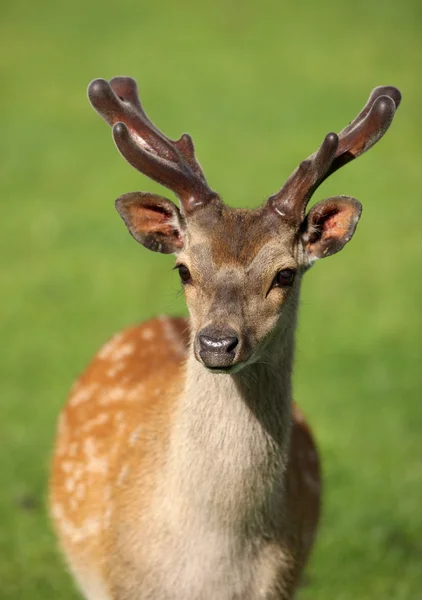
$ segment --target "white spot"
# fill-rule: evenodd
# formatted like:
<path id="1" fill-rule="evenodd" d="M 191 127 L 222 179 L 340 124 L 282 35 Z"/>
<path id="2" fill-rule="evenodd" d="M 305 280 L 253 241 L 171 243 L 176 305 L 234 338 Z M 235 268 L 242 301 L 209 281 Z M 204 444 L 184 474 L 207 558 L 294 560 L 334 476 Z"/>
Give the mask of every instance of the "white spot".
<path id="1" fill-rule="evenodd" d="M 94 473 L 99 473 L 106 474 L 109 466 L 105 457 L 100 457 L 96 455 L 96 446 L 94 441 L 91 437 L 85 440 L 84 447 L 85 454 L 87 458 L 86 471 Z"/>
<path id="2" fill-rule="evenodd" d="M 106 390 L 102 396 L 100 400 L 100 405 L 106 405 L 120 400 L 124 398 L 125 394 L 127 393 L 125 389 L 121 387 L 113 387 Z"/>
<path id="3" fill-rule="evenodd" d="M 71 396 L 69 404 L 72 406 L 76 406 L 91 399 L 94 392 L 98 387 L 98 384 L 94 383 L 81 387 L 77 388 L 76 393 L 72 396 Z"/>
<path id="4" fill-rule="evenodd" d="M 75 487 L 75 480 L 69 477 L 69 478 L 66 479 L 65 487 L 66 489 L 69 493 L 73 492 L 73 491 Z"/>
<path id="5" fill-rule="evenodd" d="M 135 401 L 139 399 L 145 391 L 145 387 L 144 384 L 140 383 L 134 387 L 131 387 L 128 392 L 127 398 L 128 400 Z"/>
<path id="6" fill-rule="evenodd" d="M 88 421 L 82 426 L 82 430 L 86 431 L 98 426 L 105 424 L 108 420 L 110 416 L 106 413 L 101 413 L 96 417 Z"/>
<path id="7" fill-rule="evenodd" d="M 82 524 L 79 530 L 79 538 L 84 539 L 90 537 L 96 534 L 100 531 L 100 523 L 98 519 L 94 518 L 87 518 Z"/>
<path id="8" fill-rule="evenodd" d="M 95 473 L 106 474 L 108 470 L 108 464 L 106 459 L 102 458 L 92 457 L 87 465 L 86 469 L 88 472 Z"/>
<path id="9" fill-rule="evenodd" d="M 124 370 L 125 366 L 126 366 L 124 362 L 120 360 L 120 362 L 116 364 L 109 369 L 107 370 L 106 375 L 110 378 L 112 378 L 116 376 L 120 371 Z"/>
<path id="10" fill-rule="evenodd" d="M 81 467 L 77 467 L 73 472 L 73 476 L 76 482 L 77 481 L 83 476 L 84 471 Z"/>
<path id="11" fill-rule="evenodd" d="M 123 337 L 123 333 L 121 332 L 112 337 L 100 350 L 97 355 L 101 359 L 108 359 L 115 350 L 116 346 L 118 346 L 121 341 Z"/>
<path id="12" fill-rule="evenodd" d="M 148 327 L 146 327 L 142 329 L 141 334 L 142 339 L 146 340 L 150 340 L 154 338 L 155 334 L 152 328 Z"/>
<path id="13" fill-rule="evenodd" d="M 115 361 L 120 361 L 124 358 L 132 354 L 135 348 L 134 344 L 132 343 L 125 343 L 127 344 L 123 344 L 115 349 L 112 354 L 112 359 Z M 121 369 L 123 367 L 120 367 L 120 371 Z"/>
<path id="14" fill-rule="evenodd" d="M 72 471 L 73 467 L 73 463 L 69 461 L 64 461 L 61 463 L 61 467 L 64 472 L 69 473 Z"/>
<path id="15" fill-rule="evenodd" d="M 59 503 L 55 503 L 52 505 L 51 512 L 52 516 L 56 519 L 59 520 L 63 517 L 63 513 L 64 513 L 62 505 L 58 504 Z"/>

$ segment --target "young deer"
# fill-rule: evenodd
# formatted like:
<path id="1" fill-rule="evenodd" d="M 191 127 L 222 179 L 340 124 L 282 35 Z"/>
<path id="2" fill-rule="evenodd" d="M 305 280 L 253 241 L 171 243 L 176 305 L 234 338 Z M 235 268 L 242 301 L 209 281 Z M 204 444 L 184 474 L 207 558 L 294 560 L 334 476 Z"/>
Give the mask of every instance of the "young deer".
<path id="1" fill-rule="evenodd" d="M 336 253 L 351 239 L 361 213 L 361 204 L 352 197 L 338 196 L 319 202 L 306 214 L 306 207 L 314 191 L 329 175 L 370 148 L 384 135 L 400 102 L 400 92 L 392 87 L 376 87 L 360 114 L 339 135 L 328 133 L 319 149 L 299 166 L 279 191 L 257 210 L 228 208 L 207 183 L 187 133 L 175 142 L 164 136 L 147 117 L 139 101 L 135 80 L 121 76 L 110 81 L 94 80 L 89 87 L 89 100 L 100 115 L 113 127 L 114 141 L 126 160 L 144 174 L 174 191 L 181 203 L 180 211 L 170 200 L 146 192 L 123 194 L 115 204 L 132 237 L 152 251 L 175 254 L 191 319 L 162 317 L 119 333 L 100 350 L 73 388 L 59 424 L 51 486 L 51 507 L 55 525 L 70 568 L 87 600 L 244 600 L 292 598 L 315 536 L 320 506 L 320 472 L 316 448 L 302 414 L 291 402 L 291 380 L 295 326 L 302 276 L 315 260 Z"/>

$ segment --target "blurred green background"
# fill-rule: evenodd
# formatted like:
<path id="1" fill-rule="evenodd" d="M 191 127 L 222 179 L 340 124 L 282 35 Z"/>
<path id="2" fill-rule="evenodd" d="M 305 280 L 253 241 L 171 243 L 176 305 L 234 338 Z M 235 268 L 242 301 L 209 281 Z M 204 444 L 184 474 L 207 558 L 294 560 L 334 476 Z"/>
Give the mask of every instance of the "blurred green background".
<path id="1" fill-rule="evenodd" d="M 2 212 L 0 294 L 0 433 L 3 447 L 0 456 L 0 598 L 73 600 L 78 597 L 56 549 L 45 508 L 47 478 L 56 418 L 71 383 L 103 341 L 124 326 L 160 313 L 185 313 L 172 258 L 150 253 L 133 243 L 114 210 L 114 198 L 132 190 L 161 190 L 125 163 L 114 149 L 109 129 L 87 104 L 86 86 L 93 77 L 136 76 L 147 113 L 171 138 L 189 130 L 210 183 L 232 205 L 253 207 L 279 188 L 292 169 L 319 145 L 327 131 L 338 131 L 357 114 L 375 85 L 390 84 L 400 87 L 404 99 L 389 133 L 371 152 L 335 174 L 316 194 L 314 200 L 343 193 L 360 198 L 365 210 L 354 239 L 341 254 L 320 263 L 307 275 L 302 296 L 295 377 L 295 396 L 311 420 L 322 453 L 325 478 L 324 517 L 300 600 L 422 599 L 422 564 L 421 243 L 420 224 L 422 175 L 421 166 L 421 4 L 416 0 L 335 2 L 281 1 L 148 2 L 20 0 L 1 3 L 0 44 L 2 123 L 0 177 Z"/>

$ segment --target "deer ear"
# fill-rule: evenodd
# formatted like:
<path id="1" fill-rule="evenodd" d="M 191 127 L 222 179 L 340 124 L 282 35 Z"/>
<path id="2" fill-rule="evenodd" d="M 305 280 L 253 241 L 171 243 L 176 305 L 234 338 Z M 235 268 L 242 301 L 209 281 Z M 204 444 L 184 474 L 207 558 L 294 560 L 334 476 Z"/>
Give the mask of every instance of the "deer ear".
<path id="1" fill-rule="evenodd" d="M 362 211 L 362 206 L 359 201 L 351 197 L 341 196 L 327 199 L 315 204 L 306 217 L 302 225 L 302 237 L 305 249 L 311 263 L 319 258 L 322 258 L 336 253 L 341 250 L 346 243 L 350 240 L 354 233 Z"/>
<path id="2" fill-rule="evenodd" d="M 119 197 L 116 201 L 116 208 L 134 239 L 150 250 L 163 253 L 178 253 L 184 245 L 184 237 L 185 223 L 178 208 L 168 199 L 148 193 L 138 192 L 132 192 Z"/>

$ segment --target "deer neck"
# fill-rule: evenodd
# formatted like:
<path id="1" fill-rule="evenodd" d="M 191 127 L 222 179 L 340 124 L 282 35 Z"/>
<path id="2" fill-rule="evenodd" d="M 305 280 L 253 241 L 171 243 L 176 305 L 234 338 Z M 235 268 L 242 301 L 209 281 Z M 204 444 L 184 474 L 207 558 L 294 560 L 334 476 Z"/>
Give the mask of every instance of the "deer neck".
<path id="1" fill-rule="evenodd" d="M 254 522 L 253 515 L 262 523 L 263 512 L 271 518 L 272 506 L 279 514 L 287 456 L 290 426 L 291 394 L 291 378 L 295 324 L 291 323 L 288 329 L 274 334 L 261 361 L 255 363 L 234 374 L 217 374 L 210 372 L 194 358 L 192 350 L 187 361 L 185 387 L 176 416 L 170 444 L 167 492 L 183 511 L 183 503 L 188 503 L 190 514 L 197 511 L 207 523 L 222 522 L 236 526 Z"/>

